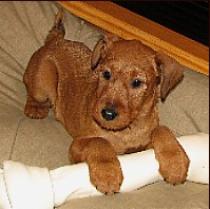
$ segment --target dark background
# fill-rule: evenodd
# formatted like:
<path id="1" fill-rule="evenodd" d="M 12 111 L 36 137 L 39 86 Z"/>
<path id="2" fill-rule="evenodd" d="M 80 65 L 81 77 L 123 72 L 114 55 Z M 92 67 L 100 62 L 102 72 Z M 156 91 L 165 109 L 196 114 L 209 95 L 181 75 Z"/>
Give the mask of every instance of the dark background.
<path id="1" fill-rule="evenodd" d="M 205 45 L 209 45 L 209 30 L 208 32 L 209 24 L 209 4 L 208 0 L 198 1 L 128 1 L 124 1 L 114 1 L 113 2 L 147 18 L 156 22 L 186 36 Z"/>

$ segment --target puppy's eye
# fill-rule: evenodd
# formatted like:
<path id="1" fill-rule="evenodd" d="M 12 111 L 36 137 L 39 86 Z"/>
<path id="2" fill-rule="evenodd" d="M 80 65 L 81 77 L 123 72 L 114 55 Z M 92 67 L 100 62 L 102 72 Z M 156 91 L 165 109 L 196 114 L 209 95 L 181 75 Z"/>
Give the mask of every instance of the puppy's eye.
<path id="1" fill-rule="evenodd" d="M 141 86 L 142 82 L 138 79 L 134 79 L 131 84 L 132 88 L 137 88 Z"/>
<path id="2" fill-rule="evenodd" d="M 110 80 L 111 76 L 111 72 L 110 72 L 106 70 L 105 70 L 102 74 L 104 78 L 104 79 L 109 80 Z"/>

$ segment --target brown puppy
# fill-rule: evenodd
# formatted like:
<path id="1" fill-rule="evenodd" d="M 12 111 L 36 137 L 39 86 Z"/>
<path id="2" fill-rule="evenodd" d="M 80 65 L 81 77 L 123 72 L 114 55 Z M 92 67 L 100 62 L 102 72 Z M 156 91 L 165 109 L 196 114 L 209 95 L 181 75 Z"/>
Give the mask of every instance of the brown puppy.
<path id="1" fill-rule="evenodd" d="M 160 164 L 160 171 L 166 181 L 173 184 L 181 183 L 185 181 L 188 169 L 189 161 L 184 151 L 177 141 L 175 137 L 169 129 L 159 125 L 159 118 L 156 104 L 160 98 L 165 99 L 168 93 L 183 77 L 182 68 L 177 62 L 165 55 L 158 53 L 136 40 L 123 40 L 114 36 L 108 35 L 98 42 L 92 53 L 84 44 L 64 39 L 64 28 L 61 19 L 61 12 L 56 17 L 55 24 L 47 37 L 44 46 L 34 53 L 24 75 L 24 82 L 28 93 L 25 108 L 25 114 L 32 118 L 45 118 L 48 114 L 49 108 L 53 108 L 56 119 L 61 122 L 74 139 L 70 149 L 71 159 L 75 162 L 87 161 L 90 171 L 90 179 L 99 191 L 110 194 L 119 191 L 123 178 L 119 162 L 117 158 L 117 154 L 129 153 L 143 150 L 154 147 L 156 157 Z"/>

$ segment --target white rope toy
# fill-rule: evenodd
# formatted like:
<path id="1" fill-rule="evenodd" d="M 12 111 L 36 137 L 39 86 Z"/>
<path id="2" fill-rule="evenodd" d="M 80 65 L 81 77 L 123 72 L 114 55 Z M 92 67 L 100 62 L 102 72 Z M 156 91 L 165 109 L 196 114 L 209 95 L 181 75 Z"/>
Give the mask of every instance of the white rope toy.
<path id="1" fill-rule="evenodd" d="M 88 196 L 101 195 L 90 182 L 88 167 L 86 163 L 82 163 L 63 167 L 50 171 L 46 168 L 30 167 L 18 162 L 8 161 L 3 162 L 3 169 L 0 169 L 0 209 L 53 209 L 74 198 L 86 197 Z M 127 155 L 119 156 L 124 179 L 120 192 L 128 192 L 163 179 L 158 172 L 159 165 L 155 158 L 154 151 L 152 150 L 148 150 L 146 151 Z M 197 135 L 185 136 L 178 138 L 179 141 L 185 150 L 190 160 L 190 166 L 188 172 L 187 180 L 199 183 L 208 184 L 209 182 L 209 134 L 198 133 Z"/>

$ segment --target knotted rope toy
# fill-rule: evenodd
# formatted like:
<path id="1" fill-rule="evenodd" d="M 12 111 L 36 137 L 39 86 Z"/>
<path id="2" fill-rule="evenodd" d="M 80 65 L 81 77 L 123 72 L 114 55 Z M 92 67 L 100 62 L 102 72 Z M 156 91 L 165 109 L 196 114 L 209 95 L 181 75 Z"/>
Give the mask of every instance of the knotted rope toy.
<path id="1" fill-rule="evenodd" d="M 87 164 L 83 163 L 61 167 L 54 170 L 48 170 L 47 168 L 31 167 L 18 162 L 10 161 L 4 161 L 2 170 L 0 168 L 0 209 L 53 209 L 74 198 L 89 197 L 87 196 L 101 195 L 90 182 L 89 177 L 89 173 Z M 119 156 L 124 179 L 120 192 L 128 192 L 156 182 L 162 180 L 162 178 L 158 171 L 159 166 L 152 149 L 147 151 Z M 205 184 L 209 184 L 209 134 L 198 133 L 197 135 L 185 136 L 178 138 L 178 140 L 185 150 L 190 160 L 190 164 L 187 179 L 189 181 Z"/>

